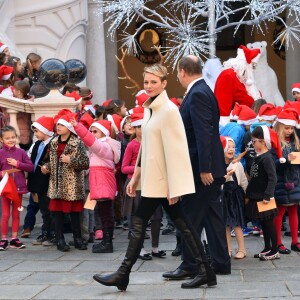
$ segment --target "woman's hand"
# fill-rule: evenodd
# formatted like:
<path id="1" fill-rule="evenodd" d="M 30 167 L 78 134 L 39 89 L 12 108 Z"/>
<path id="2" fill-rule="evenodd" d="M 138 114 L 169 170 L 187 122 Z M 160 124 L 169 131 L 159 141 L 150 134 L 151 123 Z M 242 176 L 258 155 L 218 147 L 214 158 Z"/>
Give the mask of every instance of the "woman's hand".
<path id="1" fill-rule="evenodd" d="M 12 158 L 7 158 L 7 163 L 12 166 L 16 167 L 17 165 L 17 160 L 16 160 Z"/>
<path id="2" fill-rule="evenodd" d="M 268 204 L 270 202 L 267 200 L 263 199 L 263 204 Z"/>
<path id="3" fill-rule="evenodd" d="M 169 205 L 173 205 L 177 203 L 179 201 L 179 197 L 175 197 L 173 198 L 168 198 Z"/>
<path id="4" fill-rule="evenodd" d="M 202 172 L 201 171 L 200 176 L 201 182 L 206 186 L 212 184 L 214 180 L 214 177 L 213 179 L 212 173 Z"/>
<path id="5" fill-rule="evenodd" d="M 126 188 L 126 191 L 127 195 L 131 197 L 135 197 L 136 195 L 136 190 L 138 183 L 138 179 L 137 181 L 135 177 L 132 177 L 128 184 Z"/>
<path id="6" fill-rule="evenodd" d="M 41 172 L 45 175 L 49 173 L 50 173 L 50 172 L 44 164 L 41 168 Z"/>

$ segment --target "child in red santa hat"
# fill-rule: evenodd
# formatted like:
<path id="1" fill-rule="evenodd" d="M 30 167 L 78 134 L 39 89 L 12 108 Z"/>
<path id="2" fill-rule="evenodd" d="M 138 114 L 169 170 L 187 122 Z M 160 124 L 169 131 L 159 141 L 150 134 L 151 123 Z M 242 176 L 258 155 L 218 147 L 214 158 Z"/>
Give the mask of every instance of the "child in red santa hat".
<path id="1" fill-rule="evenodd" d="M 83 210 L 83 201 L 85 197 L 84 174 L 84 170 L 89 169 L 89 161 L 84 144 L 77 136 L 73 126 L 70 122 L 75 116 L 74 114 L 61 112 L 57 118 L 56 131 L 58 135 L 51 140 L 49 147 L 49 162 L 45 163 L 41 168 L 42 174 L 50 174 L 48 193 L 50 200 L 49 209 L 53 214 L 55 225 L 57 241 L 57 249 L 64 252 L 70 249 L 65 240 L 63 235 L 64 215 L 70 213 L 72 230 L 74 239 L 74 247 L 80 250 L 87 250 L 86 243 L 82 240 L 80 224 L 80 215 Z"/>
<path id="2" fill-rule="evenodd" d="M 294 83 L 292 86 L 292 93 L 295 100 L 295 101 L 299 101 L 300 97 L 300 83 Z"/>
<path id="3" fill-rule="evenodd" d="M 97 200 L 95 212 L 99 214 L 101 220 L 103 233 L 103 240 L 99 243 L 93 245 L 92 252 L 95 253 L 109 253 L 113 252 L 113 246 L 112 242 L 114 229 L 113 204 L 117 189 L 115 173 L 115 165 L 119 162 L 120 156 L 120 143 L 110 137 L 111 131 L 111 123 L 106 120 L 101 120 L 94 122 L 88 131 L 84 126 L 74 119 L 70 122 L 74 127 L 74 129 L 78 135 L 89 149 L 89 156 L 90 164 L 89 173 L 90 195 L 90 199 Z"/>
<path id="4" fill-rule="evenodd" d="M 299 182 L 300 164 L 293 164 L 293 162 L 297 157 L 292 154 L 295 152 L 300 152 L 300 146 L 299 139 L 294 129 L 299 126 L 299 116 L 296 110 L 288 107 L 278 114 L 274 128 L 274 129 L 278 134 L 284 158 L 286 159 L 286 163 L 280 164 L 277 160 L 276 164 L 277 174 L 277 182 L 275 190 L 275 197 L 278 209 L 278 215 L 274 221 L 277 230 L 278 250 L 281 254 L 289 254 L 292 252 L 284 246 L 282 242 L 281 234 L 282 220 L 287 209 L 291 234 L 292 239 L 291 244 L 291 248 L 293 251 L 300 252 L 300 244 L 298 240 L 298 221 L 299 223 L 297 212 L 300 196 L 300 186 Z"/>
<path id="5" fill-rule="evenodd" d="M 3 179 L 7 172 L 12 177 L 18 192 L 13 198 L 9 198 L 2 194 L 2 206 L 1 233 L 2 235 L 0 243 L 0 250 L 6 250 L 9 244 L 12 249 L 13 248 L 19 248 L 17 249 L 25 248 L 25 245 L 19 240 L 17 236 L 19 228 L 19 223 L 22 198 L 22 194 L 29 193 L 26 184 L 26 180 L 24 172 L 32 172 L 34 168 L 33 164 L 24 150 L 16 147 L 17 135 L 15 128 L 11 126 L 6 126 L 0 129 L 0 141 L 2 144 L 2 148 L 0 151 L 0 178 Z M 8 227 L 9 223 L 11 206 L 12 206 L 11 216 L 12 214 L 12 236 L 10 242 L 8 244 Z M 5 181 L 1 181 L 0 187 L 1 193 L 3 189 Z"/>
<path id="6" fill-rule="evenodd" d="M 238 245 L 238 251 L 234 257 L 237 259 L 242 259 L 246 257 L 246 252 L 242 227 L 245 225 L 244 215 L 245 197 L 245 192 L 248 184 L 243 165 L 239 162 L 232 163 L 235 157 L 235 144 L 233 139 L 229 137 L 225 137 L 221 136 L 221 141 L 223 146 L 225 161 L 227 168 L 227 175 L 225 176 L 226 182 L 224 183 L 222 196 L 224 217 L 226 225 L 226 235 L 229 254 L 230 258 L 232 256 L 231 233 L 231 228 L 233 228 Z"/>
<path id="7" fill-rule="evenodd" d="M 261 224 L 264 235 L 264 241 L 265 245 L 263 250 L 253 257 L 258 258 L 263 261 L 270 260 L 279 259 L 280 255 L 277 248 L 277 235 L 274 223 L 274 219 L 277 215 L 278 211 L 276 207 L 267 208 L 267 204 L 274 199 L 275 188 L 277 180 L 275 163 L 269 150 L 273 147 L 281 163 L 286 160 L 282 157 L 282 153 L 279 140 L 276 132 L 271 129 L 268 126 L 264 125 L 255 128 L 252 132 L 252 142 L 257 156 L 254 158 L 250 173 L 250 180 L 246 192 L 246 217 L 251 220 L 258 220 Z M 258 202 L 262 205 L 266 205 L 266 210 L 258 210 Z"/>
<path id="8" fill-rule="evenodd" d="M 41 171 L 41 166 L 45 163 L 49 161 L 49 152 L 48 150 L 49 144 L 54 134 L 54 121 L 52 117 L 40 116 L 31 126 L 32 129 L 37 140 L 33 146 L 31 152 L 31 159 L 34 165 L 34 171 L 28 175 L 28 183 L 27 181 L 28 190 L 32 193 L 34 198 L 37 199 L 39 208 L 41 212 L 43 221 L 41 234 L 31 243 L 34 245 L 42 245 L 47 246 L 56 245 L 54 220 L 48 208 L 50 200 L 47 195 L 49 183 L 49 174 L 43 175 Z M 26 218 L 29 217 L 27 212 Z"/>
<path id="9" fill-rule="evenodd" d="M 143 113 L 133 113 L 131 116 L 131 125 L 134 129 L 135 133 L 131 136 L 131 141 L 128 145 L 125 152 L 122 164 L 122 173 L 127 175 L 127 179 L 124 186 L 125 191 L 128 184 L 133 175 L 136 163 L 140 149 L 141 145 L 142 137 L 142 133 Z M 151 225 L 152 247 L 152 256 L 150 254 L 145 251 L 144 247 L 142 247 L 139 258 L 145 260 L 151 260 L 153 256 L 161 258 L 166 256 L 166 252 L 158 249 L 159 244 L 160 226 L 162 218 L 162 209 L 160 205 L 151 218 Z M 131 223 L 130 221 L 133 215 L 134 216 L 141 198 L 141 192 L 138 190 L 135 197 L 130 197 L 126 195 L 123 212 L 127 219 L 129 223 L 129 230 L 131 229 Z M 129 231 L 129 235 L 131 234 Z"/>

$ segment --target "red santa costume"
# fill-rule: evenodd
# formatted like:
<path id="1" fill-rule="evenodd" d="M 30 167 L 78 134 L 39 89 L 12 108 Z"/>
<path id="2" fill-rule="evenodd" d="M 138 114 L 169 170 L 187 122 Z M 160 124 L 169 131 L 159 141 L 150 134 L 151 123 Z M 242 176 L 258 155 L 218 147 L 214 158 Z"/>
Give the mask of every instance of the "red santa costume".
<path id="1" fill-rule="evenodd" d="M 241 45 L 237 52 L 237 57 L 225 61 L 223 65 L 224 67 L 217 79 L 214 92 L 218 102 L 220 111 L 220 123 L 223 124 L 229 121 L 229 117 L 230 113 L 233 108 L 235 103 L 237 103 L 251 107 L 254 101 L 260 98 L 261 96 L 259 91 L 255 85 L 253 73 L 253 65 L 256 64 L 260 56 L 260 49 L 255 49 L 251 50 Z"/>

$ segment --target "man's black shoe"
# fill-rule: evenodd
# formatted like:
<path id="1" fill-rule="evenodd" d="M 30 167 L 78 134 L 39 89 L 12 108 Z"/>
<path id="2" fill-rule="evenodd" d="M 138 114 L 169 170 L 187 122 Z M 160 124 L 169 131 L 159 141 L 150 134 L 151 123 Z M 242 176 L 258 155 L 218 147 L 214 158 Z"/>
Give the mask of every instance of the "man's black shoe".
<path id="1" fill-rule="evenodd" d="M 179 267 L 176 270 L 168 272 L 163 273 L 163 275 L 162 276 L 167 279 L 176 280 L 181 280 L 189 278 L 194 278 L 198 275 L 197 272 L 191 272 L 183 270 Z"/>

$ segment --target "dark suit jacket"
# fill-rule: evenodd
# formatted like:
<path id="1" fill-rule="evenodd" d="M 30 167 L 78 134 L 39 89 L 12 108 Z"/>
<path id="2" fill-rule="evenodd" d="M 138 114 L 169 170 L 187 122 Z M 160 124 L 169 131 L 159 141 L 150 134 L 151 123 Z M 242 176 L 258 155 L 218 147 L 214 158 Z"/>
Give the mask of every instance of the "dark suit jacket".
<path id="1" fill-rule="evenodd" d="M 226 169 L 225 167 L 224 152 L 220 141 L 219 126 L 219 121 L 220 115 L 217 101 L 212 91 L 202 78 L 193 85 L 187 94 L 180 108 L 181 114 L 185 128 L 195 183 L 196 185 L 200 185 L 200 172 L 211 172 L 214 178 L 223 178 Z"/>
<path id="2" fill-rule="evenodd" d="M 27 183 L 28 189 L 31 192 L 45 194 L 43 193 L 47 193 L 49 184 L 49 180 L 50 176 L 49 174 L 44 175 L 41 171 L 41 169 L 38 165 L 35 171 L 28 174 L 28 179 Z M 47 162 L 48 162 L 49 157 L 48 150 L 50 143 L 48 143 L 45 147 L 42 154 L 38 164 L 42 165 Z M 41 142 L 42 141 L 37 141 L 33 147 L 31 157 L 32 162 L 34 163 L 37 156 L 38 149 Z"/>

